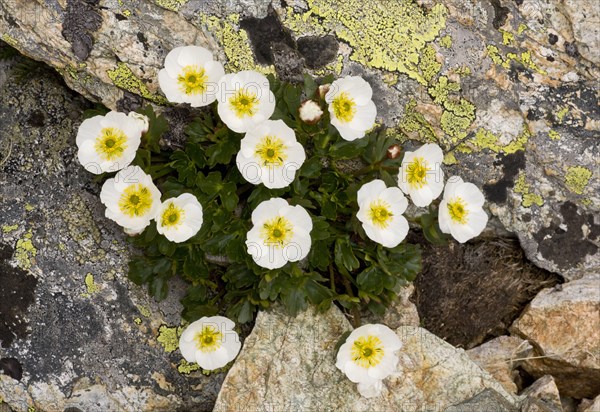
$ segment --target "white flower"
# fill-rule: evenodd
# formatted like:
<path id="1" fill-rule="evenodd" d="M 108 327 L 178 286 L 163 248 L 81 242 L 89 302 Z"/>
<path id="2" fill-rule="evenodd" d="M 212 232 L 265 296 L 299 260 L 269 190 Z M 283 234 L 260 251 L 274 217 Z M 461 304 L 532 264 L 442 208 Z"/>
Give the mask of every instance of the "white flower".
<path id="1" fill-rule="evenodd" d="M 145 115 L 135 112 L 131 111 L 127 116 L 137 121 L 140 128 L 142 134 L 146 133 L 149 129 L 149 118 Z"/>
<path id="2" fill-rule="evenodd" d="M 281 120 L 272 121 L 267 120 L 248 132 L 241 141 L 241 148 L 237 155 L 236 162 L 238 168 L 246 180 L 255 185 L 262 183 L 269 188 L 282 188 L 287 186 L 294 180 L 296 172 L 304 162 L 306 158 L 305 151 L 301 144 L 297 142 L 294 130 L 290 128 Z"/>
<path id="3" fill-rule="evenodd" d="M 310 233 L 312 229 L 312 221 L 306 210 L 300 206 L 290 206 L 283 198 L 273 198 L 259 204 L 252 214 L 253 228 L 248 232 L 246 243 L 248 252 L 259 266 L 269 269 L 274 269 L 282 267 L 289 261 L 299 261 L 308 255 L 311 245 Z"/>
<path id="4" fill-rule="evenodd" d="M 78 130 L 76 141 L 78 148 L 78 159 L 85 169 L 95 174 L 118 171 L 128 166 L 134 159 L 141 140 L 142 130 L 138 121 L 122 113 L 112 111 L 103 116 L 99 115 L 83 121 Z"/>
<path id="5" fill-rule="evenodd" d="M 222 77 L 219 83 L 219 91 L 218 114 L 222 121 L 232 130 L 239 133 L 243 133 L 249 131 L 257 125 L 269 119 L 273 113 L 275 108 L 275 98 L 269 87 L 269 80 L 263 75 L 254 71 L 243 71 L 226 75 Z"/>
<path id="6" fill-rule="evenodd" d="M 396 371 L 398 359 L 395 352 L 401 348 L 402 344 L 396 333 L 386 326 L 379 324 L 368 324 L 355 329 L 340 348 L 336 360 L 336 367 L 342 371 L 353 382 L 359 384 L 358 389 L 364 397 L 375 397 L 381 390 L 383 386 L 381 381 Z"/>
<path id="7" fill-rule="evenodd" d="M 165 68 L 160 70 L 158 76 L 160 88 L 171 103 L 188 103 L 193 107 L 207 106 L 216 100 L 218 92 L 218 82 L 225 73 L 221 63 L 213 60 L 213 55 L 209 50 L 198 46 L 187 46 L 176 48 L 170 51 L 165 60 Z"/>
<path id="8" fill-rule="evenodd" d="M 459 242 L 463 243 L 479 235 L 485 228 L 488 220 L 488 216 L 482 207 L 485 201 L 485 199 L 481 191 L 473 183 L 465 183 L 459 176 L 454 176 L 448 179 L 444 192 L 444 195 L 439 207 L 439 225 L 442 232 L 450 234 Z"/>
<path id="9" fill-rule="evenodd" d="M 351 141 L 364 137 L 367 130 L 371 129 L 374 124 L 377 113 L 376 107 L 372 100 L 372 90 L 370 85 L 363 78 L 356 76 L 347 76 L 333 82 L 325 97 L 326 102 L 329 104 L 329 110 L 331 117 L 331 124 L 336 127 L 343 139 Z"/>
<path id="10" fill-rule="evenodd" d="M 127 233 L 138 233 L 144 229 L 156 215 L 157 211 L 160 206 L 161 193 L 154 184 L 150 176 L 144 173 L 140 167 L 136 166 L 130 166 L 120 171 L 114 178 L 109 179 L 104 183 L 100 195 L 101 202 L 106 206 L 105 216 L 127 229 Z"/>
<path id="11" fill-rule="evenodd" d="M 436 144 L 425 144 L 417 150 L 413 152 L 406 152 L 402 162 L 398 177 L 398 184 L 404 193 L 408 194 L 415 205 L 419 207 L 424 207 L 428 205 L 441 194 L 444 186 L 444 174 L 441 166 L 443 159 L 443 153 L 440 147 Z"/>
<path id="12" fill-rule="evenodd" d="M 179 346 L 181 352 L 184 358 L 189 362 L 194 362 L 198 363 L 200 367 L 206 370 L 214 370 L 225 366 L 236 357 L 240 350 L 241 346 L 241 342 L 237 333 L 234 329 L 235 323 L 226 317 L 218 316 L 204 317 L 190 324 L 183 332 L 180 337 Z"/>
<path id="13" fill-rule="evenodd" d="M 322 118 L 323 112 L 319 104 L 312 100 L 305 100 L 301 105 L 299 109 L 299 114 L 302 121 L 308 124 L 315 124 Z"/>
<path id="14" fill-rule="evenodd" d="M 194 236 L 200 229 L 203 222 L 203 210 L 201 204 L 193 194 L 185 193 L 175 198 L 171 198 L 162 203 L 156 215 L 157 227 L 157 231 L 171 241 L 177 243 L 183 242 Z"/>
<path id="15" fill-rule="evenodd" d="M 367 236 L 374 241 L 379 243 L 388 248 L 392 248 L 398 245 L 407 235 L 409 228 L 408 222 L 403 215 L 408 205 L 408 201 L 400 189 L 396 187 L 386 188 L 385 183 L 381 180 L 375 180 L 362 186 L 359 190 L 357 194 L 359 209 L 357 216 L 362 223 Z"/>

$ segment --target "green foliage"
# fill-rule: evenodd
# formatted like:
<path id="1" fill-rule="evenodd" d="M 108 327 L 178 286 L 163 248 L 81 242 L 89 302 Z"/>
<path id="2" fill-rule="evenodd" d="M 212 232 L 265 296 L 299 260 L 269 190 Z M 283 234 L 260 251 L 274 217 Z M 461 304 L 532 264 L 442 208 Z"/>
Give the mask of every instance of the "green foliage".
<path id="1" fill-rule="evenodd" d="M 152 174 L 165 199 L 188 192 L 195 195 L 203 206 L 204 223 L 198 234 L 184 243 L 172 243 L 158 233 L 154 223 L 131 241 L 145 252 L 130 262 L 129 278 L 138 285 L 146 284 L 151 295 L 160 300 L 167 296 L 169 279 L 178 276 L 190 284 L 182 301 L 184 317 L 190 321 L 225 310 L 227 315 L 241 322 L 251 321 L 258 310 L 267 308 L 280 301 L 291 315 L 297 314 L 311 304 L 324 311 L 334 302 L 352 311 L 365 307 L 380 314 L 396 297 L 400 287 L 413 279 L 421 269 L 421 247 L 404 242 L 392 249 L 387 249 L 369 240 L 356 217 L 357 210 L 356 193 L 362 185 L 378 177 L 393 186 L 401 158 L 391 160 L 386 157 L 387 148 L 397 141 L 382 130 L 373 130 L 362 139 L 352 142 L 344 141 L 330 125 L 326 104 L 317 94 L 318 82 L 307 75 L 303 86 L 282 83 L 270 75 L 269 81 L 277 102 L 273 119 L 281 119 L 296 131 L 297 138 L 306 150 L 307 158 L 290 187 L 275 190 L 245 182 L 234 162 L 242 136 L 229 130 L 218 118 L 215 105 L 201 114 L 185 129 L 188 139 L 183 149 L 170 152 L 161 150 L 159 139 L 167 129 L 166 121 L 149 107 L 141 110 L 150 120 L 150 130 L 145 135 L 136 162 Z M 293 205 L 300 205 L 308 211 L 313 221 L 311 250 L 305 260 L 271 271 L 256 265 L 249 254 L 245 243 L 252 211 L 260 203 L 273 197 L 283 197 Z M 322 105 L 324 116 L 316 126 L 303 123 L 298 114 L 300 102 L 311 97 Z M 343 162 L 358 162 L 359 168 L 344 168 Z M 433 232 L 437 226 L 427 220 L 426 229 Z"/>

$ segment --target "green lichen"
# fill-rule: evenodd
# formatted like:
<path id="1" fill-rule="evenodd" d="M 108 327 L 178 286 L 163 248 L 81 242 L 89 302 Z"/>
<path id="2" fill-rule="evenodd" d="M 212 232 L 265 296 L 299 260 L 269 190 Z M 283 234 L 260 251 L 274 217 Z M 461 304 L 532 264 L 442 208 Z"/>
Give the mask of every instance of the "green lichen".
<path id="1" fill-rule="evenodd" d="M 167 100 L 163 97 L 159 95 L 151 93 L 142 80 L 137 77 L 125 63 L 119 62 L 114 70 L 107 70 L 107 75 L 117 87 L 139 95 L 157 104 L 168 104 Z"/>
<path id="2" fill-rule="evenodd" d="M 421 113 L 416 110 L 417 103 L 413 98 L 405 107 L 405 113 L 399 124 L 398 128 L 402 133 L 397 137 L 401 138 L 403 134 L 420 141 L 424 143 L 427 142 L 433 142 L 437 141 L 437 137 L 432 126 Z"/>
<path id="3" fill-rule="evenodd" d="M 182 327 L 170 327 L 166 325 L 160 325 L 158 333 L 157 340 L 164 348 L 165 352 L 169 353 L 175 351 L 179 346 L 179 337 L 182 331 Z"/>
<path id="4" fill-rule="evenodd" d="M 189 1 L 190 0 L 153 0 L 154 3 L 161 7 L 165 8 L 165 9 L 177 12 L 181 7 Z"/>
<path id="5" fill-rule="evenodd" d="M 182 374 L 189 374 L 200 369 L 199 365 L 195 363 L 191 363 L 187 362 L 184 358 L 179 363 L 177 370 Z"/>
<path id="6" fill-rule="evenodd" d="M 26 270 L 30 269 L 32 265 L 31 259 L 37 256 L 37 250 L 34 246 L 31 240 L 33 235 L 31 229 L 23 236 L 23 238 L 18 240 L 15 251 L 14 256 L 18 266 L 23 269 Z"/>
<path id="7" fill-rule="evenodd" d="M 564 107 L 556 113 L 556 118 L 559 124 L 562 124 L 566 115 L 569 113 L 569 108 L 570 107 L 566 106 Z"/>
<path id="8" fill-rule="evenodd" d="M 559 133 L 554 130 L 550 130 L 548 133 L 549 136 L 551 140 L 560 140 L 561 137 Z"/>
<path id="9" fill-rule="evenodd" d="M 18 229 L 19 225 L 17 224 L 13 224 L 15 225 L 3 225 L 2 228 L 2 232 L 6 234 L 14 231 Z"/>
<path id="10" fill-rule="evenodd" d="M 309 32 L 334 33 L 340 39 L 348 43 L 353 49 L 350 59 L 368 67 L 403 73 L 425 85 L 439 64 L 433 59 L 431 50 L 427 50 L 429 42 L 434 41 L 446 24 L 447 10 L 443 4 L 437 4 L 427 13 L 412 0 L 400 0 L 393 2 L 363 2 L 359 0 L 350 0 L 342 2 L 335 0 L 307 0 L 309 13 L 295 15 L 293 9 L 289 9 L 284 22 L 296 35 L 303 35 Z"/>
<path id="11" fill-rule="evenodd" d="M 565 178 L 565 182 L 568 189 L 573 192 L 577 194 L 583 194 L 586 186 L 587 186 L 592 175 L 592 171 L 580 166 L 568 167 Z"/>
<path id="12" fill-rule="evenodd" d="M 449 35 L 444 35 L 446 36 L 441 37 L 439 41 L 440 46 L 441 46 L 448 49 L 452 47 L 453 41 L 451 36 Z"/>
<path id="13" fill-rule="evenodd" d="M 511 154 L 524 149 L 527 142 L 531 136 L 531 133 L 525 124 L 522 131 L 514 140 L 507 144 L 501 144 L 499 137 L 487 129 L 481 128 L 476 131 L 474 139 L 466 144 L 472 149 L 474 147 L 478 149 L 488 149 L 496 153 Z M 461 150 L 463 147 L 459 147 Z"/>
<path id="14" fill-rule="evenodd" d="M 522 206 L 528 208 L 535 204 L 538 206 L 542 206 L 544 203 L 543 198 L 538 194 L 534 194 L 530 192 L 531 190 L 530 186 L 527 184 L 525 174 L 521 172 L 515 182 L 514 190 L 515 192 L 521 194 L 521 202 Z"/>
<path id="15" fill-rule="evenodd" d="M 201 23 L 206 26 L 223 48 L 227 60 L 225 67 L 228 71 L 232 72 L 244 70 L 254 70 L 264 74 L 275 73 L 274 66 L 263 66 L 256 63 L 252 49 L 247 34 L 243 29 L 239 29 L 239 15 L 233 14 L 223 18 L 206 14 L 201 14 L 200 19 Z"/>

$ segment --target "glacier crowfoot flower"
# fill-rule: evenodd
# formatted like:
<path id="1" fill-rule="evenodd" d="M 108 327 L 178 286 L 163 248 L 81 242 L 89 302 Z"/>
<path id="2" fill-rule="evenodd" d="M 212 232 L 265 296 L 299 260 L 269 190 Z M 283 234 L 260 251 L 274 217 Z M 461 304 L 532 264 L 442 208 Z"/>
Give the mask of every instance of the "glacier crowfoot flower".
<path id="1" fill-rule="evenodd" d="M 439 207 L 439 213 L 438 218 L 441 231 L 452 235 L 458 242 L 463 243 L 477 236 L 485 229 L 489 217 L 483 209 L 485 199 L 482 193 L 474 184 L 465 182 L 458 176 L 452 176 L 448 181 L 444 190 L 444 195 Z"/>
<path id="2" fill-rule="evenodd" d="M 251 218 L 254 225 L 247 235 L 246 245 L 248 252 L 259 266 L 269 269 L 274 269 L 282 267 L 289 261 L 299 261 L 308 255 L 311 245 L 310 233 L 313 227 L 311 218 L 306 210 L 300 206 L 290 206 L 283 198 L 273 198 L 259 204 L 252 214 Z"/>
<path id="3" fill-rule="evenodd" d="M 158 77 L 160 88 L 171 103 L 188 103 L 193 107 L 207 106 L 216 100 L 218 92 L 218 82 L 225 74 L 224 69 L 221 63 L 213 60 L 213 55 L 209 50 L 198 46 L 187 46 L 176 48 L 170 51 L 165 60 L 165 67 L 159 71 Z"/>
<path id="4" fill-rule="evenodd" d="M 288 186 L 294 180 L 296 171 L 301 167 L 306 158 L 305 151 L 301 144 L 297 142 L 294 130 L 290 128 L 281 120 L 272 121 L 267 120 L 248 132 L 241 141 L 241 148 L 237 155 L 236 162 L 238 168 L 246 180 L 253 184 L 263 183 L 267 188 L 282 188 Z"/>
<path id="5" fill-rule="evenodd" d="M 78 159 L 85 169 L 95 174 L 118 171 L 130 165 L 134 158 L 141 141 L 141 137 L 143 130 L 138 120 L 116 111 L 111 111 L 104 116 L 100 115 L 84 120 L 80 126 L 76 138 L 76 143 L 78 147 Z"/>
<path id="6" fill-rule="evenodd" d="M 185 193 L 177 197 L 168 199 L 161 205 L 157 212 L 156 218 L 157 224 L 157 231 L 171 241 L 177 243 L 183 242 L 194 236 L 200 229 L 203 222 L 203 210 L 201 204 L 193 194 Z"/>
<path id="7" fill-rule="evenodd" d="M 139 166 L 130 166 L 120 171 L 114 178 L 109 179 L 104 183 L 100 195 L 100 200 L 106 207 L 105 216 L 127 229 L 127 233 L 138 233 L 146 227 L 155 216 L 160 204 L 161 193 L 154 184 L 150 176 L 143 172 Z"/>
<path id="8" fill-rule="evenodd" d="M 408 222 L 403 215 L 408 205 L 408 201 L 400 189 L 396 187 L 386 188 L 385 183 L 381 180 L 373 180 L 360 188 L 357 194 L 357 200 L 359 207 L 357 217 L 362 223 L 364 229 L 368 237 L 374 241 L 379 243 L 386 247 L 392 248 L 398 245 L 406 236 L 409 230 Z"/>
<path id="9" fill-rule="evenodd" d="M 202 368 L 206 370 L 214 370 L 225 366 L 236 357 L 240 350 L 241 344 L 238 333 L 234 329 L 235 323 L 226 317 L 218 316 L 204 317 L 190 324 L 183 332 L 180 337 L 179 346 L 181 352 L 184 358 L 189 362 L 196 362 Z"/>
<path id="10" fill-rule="evenodd" d="M 405 194 L 409 195 L 414 204 L 419 207 L 423 207 L 427 206 L 442 193 L 444 185 L 444 174 L 441 165 L 443 161 L 443 153 L 440 147 L 436 144 L 426 144 L 413 152 L 406 152 L 399 171 L 398 180 L 398 184 L 400 188 Z"/>

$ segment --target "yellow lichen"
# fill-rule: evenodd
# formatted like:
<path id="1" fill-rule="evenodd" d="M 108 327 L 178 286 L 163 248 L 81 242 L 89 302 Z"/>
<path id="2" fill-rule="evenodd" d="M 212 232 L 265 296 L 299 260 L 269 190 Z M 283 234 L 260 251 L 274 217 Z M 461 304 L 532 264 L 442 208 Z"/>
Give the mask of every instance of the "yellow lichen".
<path id="1" fill-rule="evenodd" d="M 283 23 L 298 36 L 310 32 L 333 33 L 352 47 L 351 60 L 356 61 L 368 67 L 403 73 L 423 84 L 428 84 L 427 77 L 431 77 L 431 73 L 436 72 L 437 63 L 431 57 L 431 51 L 427 49 L 429 43 L 434 41 L 446 24 L 447 8 L 441 4 L 434 5 L 428 13 L 411 0 L 400 0 L 393 2 L 364 2 L 357 0 L 350 0 L 342 2 L 335 0 L 307 0 L 309 12 L 298 15 L 289 7 Z"/>
<path id="2" fill-rule="evenodd" d="M 27 212 L 33 211 L 35 208 L 36 207 L 28 203 L 26 203 L 24 207 Z"/>
<path id="3" fill-rule="evenodd" d="M 128 66 L 124 62 L 119 62 L 114 70 L 107 70 L 107 75 L 117 87 L 139 95 L 157 104 L 168 104 L 167 100 L 163 97 L 159 95 L 151 93 L 144 82 L 136 76 Z"/>
<path id="4" fill-rule="evenodd" d="M 444 47 L 445 48 L 451 48 L 452 46 L 453 41 L 451 36 L 450 35 L 446 35 L 442 37 L 441 37 L 439 41 L 440 46 Z"/>
<path id="5" fill-rule="evenodd" d="M 556 113 L 556 118 L 559 124 L 562 124 L 566 115 L 569 113 L 569 108 L 570 107 L 566 106 L 564 107 Z"/>
<path id="6" fill-rule="evenodd" d="M 1 38 L 4 42 L 8 44 L 14 48 L 17 48 L 18 44 L 18 42 L 15 38 L 11 36 L 7 33 L 4 33 Z"/>
<path id="7" fill-rule="evenodd" d="M 522 23 L 518 26 L 517 33 L 519 36 L 523 34 L 523 32 L 529 29 L 527 25 L 523 23 Z"/>
<path id="8" fill-rule="evenodd" d="M 19 267 L 26 270 L 30 269 L 32 265 L 31 259 L 37 256 L 37 250 L 34 246 L 31 240 L 33 235 L 31 228 L 23 237 L 17 241 L 16 249 L 14 255 L 14 257 Z"/>
<path id="9" fill-rule="evenodd" d="M 411 138 L 416 139 L 422 142 L 433 142 L 437 141 L 437 137 L 432 126 L 421 113 L 416 110 L 417 104 L 415 100 L 411 100 L 405 107 L 405 112 L 398 126 L 399 130 L 405 135 L 407 135 Z M 402 140 L 402 134 L 398 135 L 399 140 Z"/>
<path id="10" fill-rule="evenodd" d="M 568 189 L 573 192 L 577 194 L 583 194 L 584 191 L 592 175 L 592 171 L 580 166 L 568 167 L 565 178 L 565 182 Z"/>
<path id="11" fill-rule="evenodd" d="M 189 1 L 190 0 L 153 0 L 154 3 L 166 9 L 177 12 L 181 7 Z"/>
<path id="12" fill-rule="evenodd" d="M 142 319 L 138 317 L 136 317 L 135 319 L 134 317 L 134 322 L 136 325 L 140 325 L 142 323 Z"/>
<path id="13" fill-rule="evenodd" d="M 199 365 L 195 363 L 191 363 L 187 362 L 184 358 L 179 363 L 178 368 L 177 366 L 178 371 L 182 374 L 189 374 L 200 369 Z"/>
<path id="14" fill-rule="evenodd" d="M 148 318 L 152 315 L 151 314 L 150 308 L 149 308 L 145 306 L 139 305 L 137 308 L 141 315 L 147 318 Z"/>
<path id="15" fill-rule="evenodd" d="M 18 229 L 18 224 L 13 224 L 15 225 L 3 225 L 2 228 L 3 233 L 9 233 Z"/>
<path id="16" fill-rule="evenodd" d="M 244 70 L 254 70 L 264 74 L 275 73 L 274 66 L 264 66 L 257 64 L 254 58 L 254 54 L 250 45 L 247 33 L 243 30 L 239 28 L 239 15 L 235 14 L 230 15 L 226 18 L 223 18 L 206 14 L 200 14 L 200 22 L 205 25 L 223 48 L 227 61 L 224 67 L 230 72 L 234 72 Z"/>
<path id="17" fill-rule="evenodd" d="M 513 61 L 519 63 L 525 67 L 540 74 L 545 75 L 548 73 L 537 66 L 533 60 L 531 52 L 527 51 L 523 52 L 519 55 L 517 53 L 509 52 L 503 57 L 500 52 L 497 46 L 491 45 L 487 45 L 487 52 L 488 56 L 492 60 L 494 64 L 499 65 L 508 70 L 511 68 L 511 64 Z"/>
<path id="18" fill-rule="evenodd" d="M 470 147 L 474 146 L 479 149 L 488 149 L 496 153 L 510 154 L 524 149 L 527 142 L 531 136 L 531 133 L 525 124 L 522 131 L 514 140 L 507 144 L 501 144 L 498 136 L 486 129 L 482 128 L 478 129 L 475 135 L 475 139 L 465 144 L 466 146 Z M 464 145 L 460 145 L 459 150 L 464 149 Z"/>
<path id="19" fill-rule="evenodd" d="M 454 153 L 453 152 L 449 152 L 444 155 L 443 163 L 446 165 L 453 165 L 458 163 Z"/>
<path id="20" fill-rule="evenodd" d="M 158 333 L 157 340 L 164 348 L 165 352 L 169 353 L 175 351 L 179 346 L 179 337 L 182 331 L 182 327 L 170 327 L 166 325 L 160 325 Z"/>
<path id="21" fill-rule="evenodd" d="M 548 133 L 550 139 L 555 140 L 560 140 L 561 137 L 559 133 L 554 130 L 550 130 Z"/>
<path id="22" fill-rule="evenodd" d="M 85 277 L 85 286 L 86 284 L 87 293 L 90 295 L 99 291 L 100 290 L 99 286 L 95 284 L 94 277 L 91 273 L 87 273 Z"/>
<path id="23" fill-rule="evenodd" d="M 522 195 L 521 200 L 522 206 L 528 208 L 535 204 L 538 206 L 542 206 L 544 203 L 543 198 L 538 194 L 534 194 L 530 192 L 530 186 L 526 183 L 526 179 L 525 174 L 521 172 L 515 182 L 514 191 Z"/>
<path id="24" fill-rule="evenodd" d="M 514 43 L 515 39 L 513 34 L 507 31 L 501 29 L 500 31 L 502 35 L 504 45 L 511 45 Z"/>

